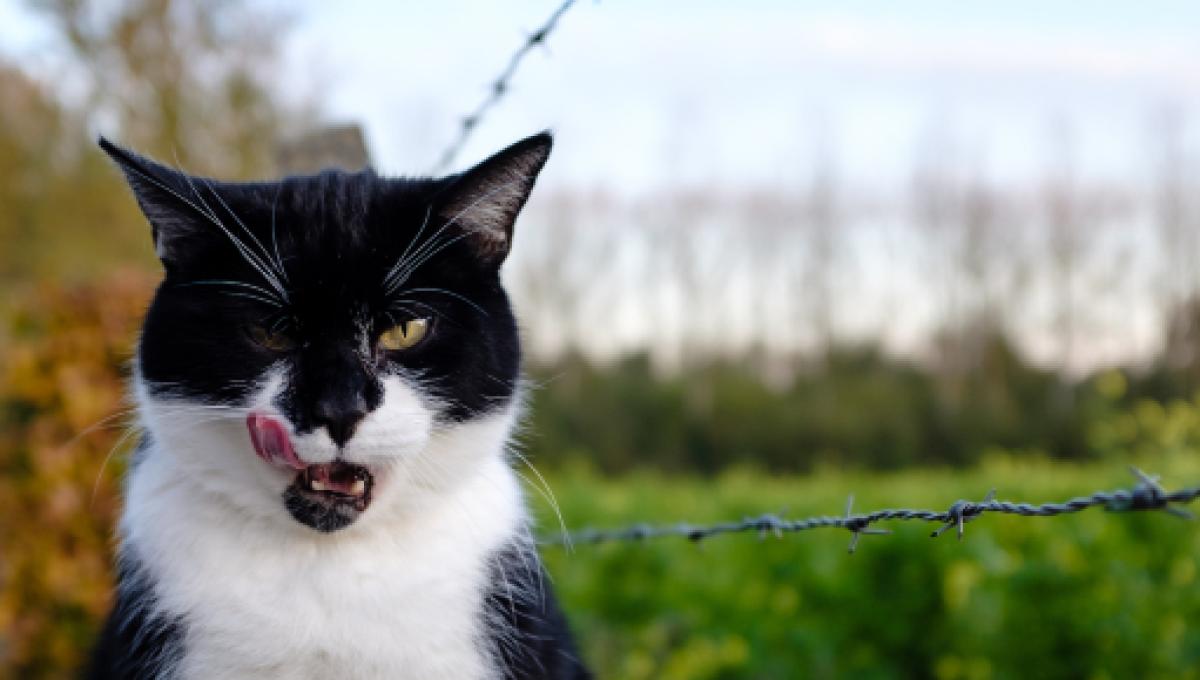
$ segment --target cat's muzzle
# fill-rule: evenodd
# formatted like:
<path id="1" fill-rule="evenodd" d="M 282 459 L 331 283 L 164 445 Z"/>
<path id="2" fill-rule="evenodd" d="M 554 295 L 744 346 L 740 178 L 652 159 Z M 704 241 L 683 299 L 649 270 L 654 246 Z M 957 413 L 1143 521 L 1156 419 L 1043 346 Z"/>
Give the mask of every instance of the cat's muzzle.
<path id="1" fill-rule="evenodd" d="M 283 493 L 284 506 L 296 520 L 319 531 L 331 532 L 345 527 L 354 522 L 369 505 L 372 499 L 374 476 L 367 466 L 340 460 L 328 463 L 308 464 L 300 460 L 293 447 L 286 426 L 276 418 L 258 413 L 247 416 L 247 426 L 256 455 L 271 465 L 296 470 L 296 476 Z"/>
<path id="2" fill-rule="evenodd" d="M 311 465 L 298 472 L 294 480 L 283 492 L 284 506 L 297 521 L 319 531 L 331 532 L 342 529 L 353 523 L 371 502 L 374 477 L 366 467 L 342 461 L 336 461 L 331 463 Z"/>

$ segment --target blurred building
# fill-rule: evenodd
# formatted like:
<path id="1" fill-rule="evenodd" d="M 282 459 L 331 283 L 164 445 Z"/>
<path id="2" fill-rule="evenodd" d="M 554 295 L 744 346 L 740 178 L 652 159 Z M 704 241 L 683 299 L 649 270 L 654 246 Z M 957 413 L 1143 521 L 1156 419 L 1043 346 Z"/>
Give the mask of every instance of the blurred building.
<path id="1" fill-rule="evenodd" d="M 358 170 L 372 165 L 361 126 L 355 123 L 322 127 L 280 143 L 275 154 L 276 171 L 281 175 L 310 174 L 328 168 L 339 168 L 347 170 Z"/>

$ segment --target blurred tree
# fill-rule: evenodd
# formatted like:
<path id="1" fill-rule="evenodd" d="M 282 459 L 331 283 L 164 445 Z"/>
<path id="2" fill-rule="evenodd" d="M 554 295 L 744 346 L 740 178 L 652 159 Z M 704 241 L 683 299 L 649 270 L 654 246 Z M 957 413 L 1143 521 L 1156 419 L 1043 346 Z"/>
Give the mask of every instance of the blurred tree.
<path id="1" fill-rule="evenodd" d="M 0 240 L 9 245 L 27 242 L 42 206 L 44 185 L 38 178 L 52 172 L 51 165 L 55 155 L 49 152 L 57 146 L 62 130 L 62 112 L 52 97 L 37 84 L 14 67 L 0 64 L 0 179 L 0 206 L 4 207 L 0 219 Z M 16 273 L 17 258 L 4 258 L 0 263 L 0 276 L 9 277 Z"/>
<path id="2" fill-rule="evenodd" d="M 1200 346 L 1195 342 L 1200 333 L 1197 296 L 1200 289 L 1200 268 L 1195 261 L 1200 242 L 1191 197 L 1194 189 L 1189 182 L 1190 170 L 1184 143 L 1185 125 L 1179 110 L 1167 109 L 1161 113 L 1153 129 L 1154 140 L 1152 146 L 1156 154 L 1152 206 L 1162 259 L 1162 268 L 1156 284 L 1158 302 L 1164 315 L 1165 337 L 1163 361 L 1169 369 L 1179 372 L 1179 377 L 1189 393 L 1198 384 L 1195 380 L 1200 364 L 1197 355 Z"/>
<path id="3" fill-rule="evenodd" d="M 270 172 L 275 145 L 284 129 L 306 118 L 302 102 L 285 102 L 272 86 L 272 74 L 289 22 L 281 15 L 251 8 L 239 0 L 130 0 L 115 4 L 76 0 L 31 0 L 31 5 L 49 19 L 86 80 L 86 95 L 92 120 L 137 149 L 196 171 L 224 176 L 247 177 Z"/>
<path id="4" fill-rule="evenodd" d="M 282 17 L 251 10 L 241 1 L 151 0 L 105 3 L 80 0 L 31 0 L 30 4 L 52 25 L 68 58 L 61 78 L 37 80 L 15 65 L 0 63 L 0 236 L 7 247 L 0 249 L 0 283 L 17 287 L 39 278 L 89 279 L 117 266 L 155 267 L 144 225 L 118 176 L 95 147 L 89 128 L 98 128 L 134 148 L 198 172 L 238 178 L 270 174 L 277 139 L 314 117 L 312 106 L 282 99 L 270 79 L 287 25 Z"/>
<path id="5" fill-rule="evenodd" d="M 812 176 L 806 189 L 803 224 L 805 236 L 805 255 L 799 285 L 793 288 L 803 293 L 804 323 L 812 334 L 816 351 L 822 361 L 834 351 L 836 298 L 835 281 L 838 270 L 845 265 L 840 258 L 845 226 L 840 213 L 837 171 L 834 165 L 833 156 L 826 142 L 828 135 L 822 133 L 812 168 Z"/>
<path id="6" fill-rule="evenodd" d="M 114 261 L 149 263 L 151 258 L 135 255 L 149 249 L 137 247 L 145 241 L 144 228 L 136 220 L 135 209 L 106 163 L 91 147 L 81 113 L 64 105 L 48 87 L 31 78 L 14 66 L 0 64 L 0 235 L 6 247 L 0 250 L 0 283 L 10 284 L 41 277 L 82 278 L 108 267 Z"/>

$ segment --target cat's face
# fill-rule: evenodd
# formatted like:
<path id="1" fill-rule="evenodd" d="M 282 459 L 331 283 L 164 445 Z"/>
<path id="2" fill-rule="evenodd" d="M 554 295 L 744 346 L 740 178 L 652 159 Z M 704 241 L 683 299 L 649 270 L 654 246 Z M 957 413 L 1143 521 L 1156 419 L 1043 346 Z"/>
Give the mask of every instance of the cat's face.
<path id="1" fill-rule="evenodd" d="M 550 151 L 551 139 L 545 134 L 526 139 L 460 175 L 442 179 L 381 179 L 371 172 L 330 172 L 269 183 L 231 184 L 190 177 L 103 142 L 102 146 L 121 166 L 154 230 L 155 246 L 167 272 L 148 311 L 139 347 L 137 389 L 144 422 L 156 449 L 187 470 L 195 483 L 254 515 L 287 517 L 324 532 L 344 528 L 379 505 L 400 503 L 419 488 L 432 489 L 473 473 L 480 456 L 492 455 L 509 430 L 520 360 L 517 328 L 497 271 L 511 244 L 513 223 Z"/>

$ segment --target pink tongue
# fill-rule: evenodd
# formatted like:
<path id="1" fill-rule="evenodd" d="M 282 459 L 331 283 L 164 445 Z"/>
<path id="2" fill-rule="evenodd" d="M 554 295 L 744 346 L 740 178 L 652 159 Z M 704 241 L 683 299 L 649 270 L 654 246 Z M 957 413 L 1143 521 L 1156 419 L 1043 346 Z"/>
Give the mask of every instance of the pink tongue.
<path id="1" fill-rule="evenodd" d="M 252 413 L 247 418 L 247 425 L 252 443 L 257 455 L 265 461 L 274 464 L 284 464 L 296 470 L 304 469 L 306 465 L 299 460 L 292 446 L 285 426 L 278 420 L 262 414 Z"/>

